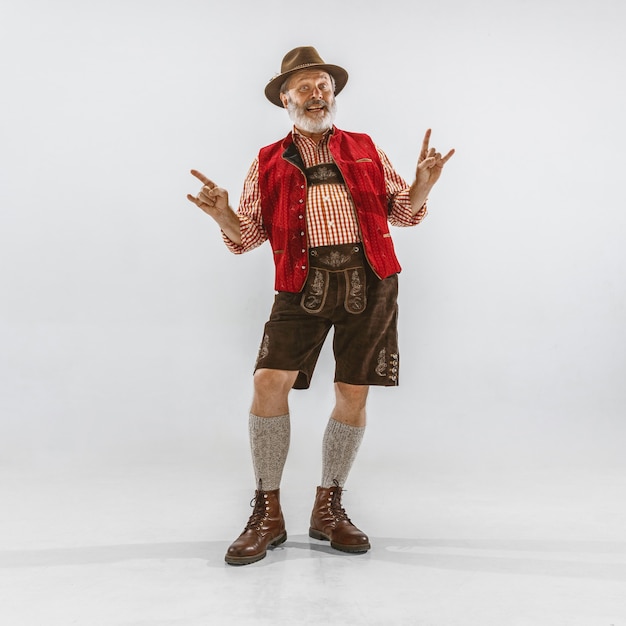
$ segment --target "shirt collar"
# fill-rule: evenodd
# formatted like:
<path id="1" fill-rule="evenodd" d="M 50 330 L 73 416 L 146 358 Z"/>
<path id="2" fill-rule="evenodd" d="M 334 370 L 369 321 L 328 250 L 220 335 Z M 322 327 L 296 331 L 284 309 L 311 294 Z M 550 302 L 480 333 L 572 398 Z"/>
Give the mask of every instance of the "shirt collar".
<path id="1" fill-rule="evenodd" d="M 292 132 L 294 139 L 301 140 L 310 140 L 308 137 L 298 130 L 294 124 Z M 334 124 L 332 127 L 325 132 L 323 137 L 320 143 L 325 143 L 329 141 L 330 136 L 334 134 L 335 130 Z"/>

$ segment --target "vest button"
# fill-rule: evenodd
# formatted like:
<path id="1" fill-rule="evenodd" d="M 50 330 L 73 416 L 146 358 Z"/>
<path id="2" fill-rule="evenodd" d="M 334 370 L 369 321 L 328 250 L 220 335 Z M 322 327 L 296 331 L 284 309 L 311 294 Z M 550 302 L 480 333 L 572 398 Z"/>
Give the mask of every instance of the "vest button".
<path id="1" fill-rule="evenodd" d="M 300 199 L 299 202 L 301 204 L 305 201 L 302 199 Z"/>

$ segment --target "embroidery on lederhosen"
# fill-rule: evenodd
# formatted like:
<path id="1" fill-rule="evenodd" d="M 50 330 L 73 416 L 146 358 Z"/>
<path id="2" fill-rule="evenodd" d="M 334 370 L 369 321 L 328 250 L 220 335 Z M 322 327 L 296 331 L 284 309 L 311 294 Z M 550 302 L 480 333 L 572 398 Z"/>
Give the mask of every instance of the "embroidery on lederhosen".
<path id="1" fill-rule="evenodd" d="M 330 267 L 334 269 L 340 268 L 351 260 L 351 256 L 343 254 L 338 251 L 333 251 L 323 256 L 319 257 L 319 262 Z"/>
<path id="2" fill-rule="evenodd" d="M 344 273 L 346 284 L 346 294 L 344 304 L 345 309 L 349 313 L 356 314 L 361 313 L 365 310 L 367 302 L 366 297 L 366 278 L 364 268 L 355 268 L 350 270 L 346 270 Z"/>
<path id="3" fill-rule="evenodd" d="M 378 354 L 377 361 L 377 365 L 375 369 L 376 374 L 382 377 L 386 377 L 387 371 L 386 349 L 382 348 Z"/>
<path id="4" fill-rule="evenodd" d="M 345 185 L 345 182 L 339 169 L 335 163 L 323 163 L 305 169 L 304 172 L 309 186 L 324 184 L 336 184 Z"/>
<path id="5" fill-rule="evenodd" d="M 301 299 L 301 305 L 304 310 L 311 313 L 318 313 L 324 306 L 328 289 L 328 272 L 313 267 L 313 277 L 308 280 L 305 286 L 305 290 Z"/>
<path id="6" fill-rule="evenodd" d="M 268 334 L 264 334 L 264 336 L 258 351 L 257 360 L 257 366 L 260 361 L 268 356 L 269 352 L 269 338 Z"/>
<path id="7" fill-rule="evenodd" d="M 382 377 L 388 377 L 393 385 L 398 385 L 399 360 L 399 353 L 390 353 L 388 362 L 387 357 L 387 353 L 386 348 L 382 348 L 378 354 L 377 361 L 377 365 L 375 369 L 376 374 Z"/>

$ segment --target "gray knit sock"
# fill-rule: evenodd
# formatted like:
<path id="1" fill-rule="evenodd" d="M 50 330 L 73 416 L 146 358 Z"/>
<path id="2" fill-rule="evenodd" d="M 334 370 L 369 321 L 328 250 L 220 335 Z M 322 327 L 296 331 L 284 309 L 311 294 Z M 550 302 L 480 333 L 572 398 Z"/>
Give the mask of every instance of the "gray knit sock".
<path id="1" fill-rule="evenodd" d="M 358 451 L 365 431 L 365 427 L 357 427 L 341 423 L 331 418 L 328 423 L 323 439 L 323 457 L 322 480 L 321 486 L 327 488 L 333 486 L 335 480 L 343 487 Z"/>
<path id="2" fill-rule="evenodd" d="M 264 491 L 279 489 L 283 470 L 287 456 L 290 440 L 290 419 L 289 414 L 275 417 L 259 417 L 250 413 L 249 420 L 249 431 L 252 456 L 257 489 L 260 481 Z"/>

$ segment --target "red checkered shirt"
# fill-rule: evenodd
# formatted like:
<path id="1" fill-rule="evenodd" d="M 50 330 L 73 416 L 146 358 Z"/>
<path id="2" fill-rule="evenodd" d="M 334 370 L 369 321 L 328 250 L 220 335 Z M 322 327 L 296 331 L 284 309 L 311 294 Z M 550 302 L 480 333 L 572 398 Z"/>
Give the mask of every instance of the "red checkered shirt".
<path id="1" fill-rule="evenodd" d="M 345 244 L 359 241 L 358 227 L 355 210 L 351 196 L 344 185 L 330 184 L 308 186 L 306 212 L 308 239 L 310 247 Z M 259 165 L 257 157 L 252 164 L 245 180 L 238 210 L 242 243 L 236 244 L 223 234 L 224 241 L 232 252 L 239 254 L 252 250 L 268 239 L 267 233 L 263 225 L 260 196 L 259 179 Z M 392 203 L 388 221 L 395 226 L 414 226 L 423 220 L 427 212 L 426 203 L 416 215 L 412 215 L 408 184 L 396 173 L 384 152 L 376 147 L 383 166 L 387 194 Z M 318 144 L 302 134 L 294 127 L 293 134 L 294 141 L 301 155 L 306 168 L 325 163 L 333 162 L 328 146 L 330 130 Z"/>

